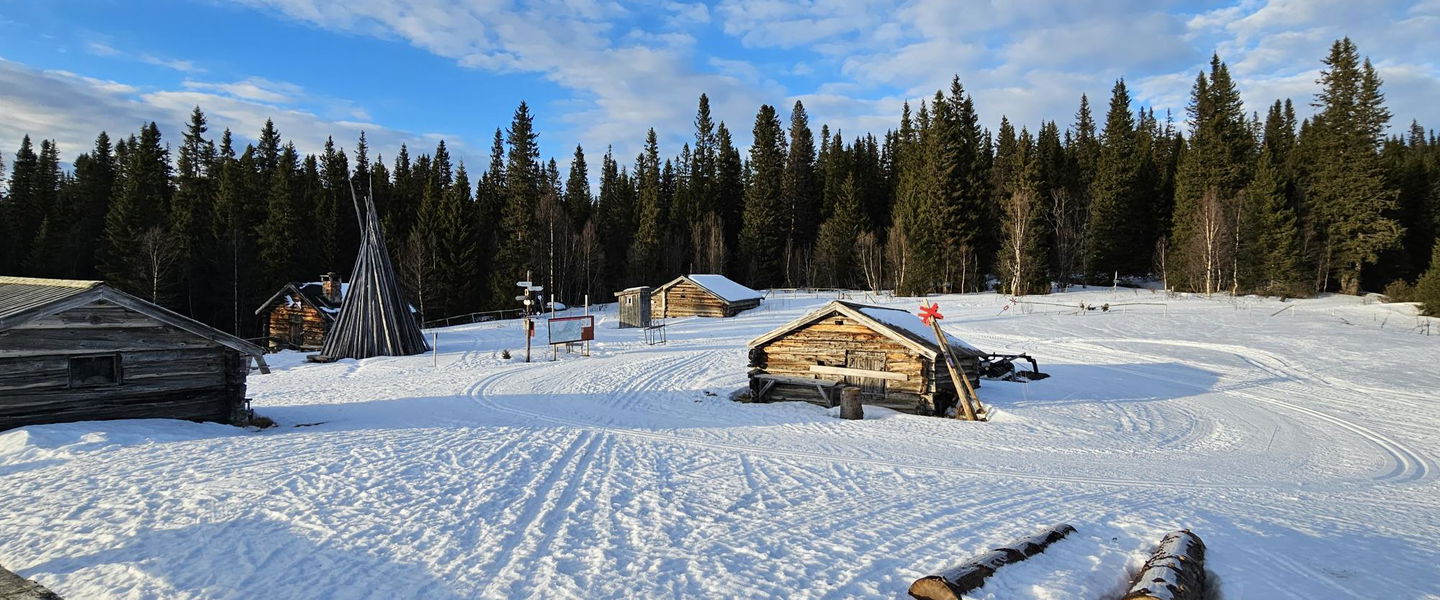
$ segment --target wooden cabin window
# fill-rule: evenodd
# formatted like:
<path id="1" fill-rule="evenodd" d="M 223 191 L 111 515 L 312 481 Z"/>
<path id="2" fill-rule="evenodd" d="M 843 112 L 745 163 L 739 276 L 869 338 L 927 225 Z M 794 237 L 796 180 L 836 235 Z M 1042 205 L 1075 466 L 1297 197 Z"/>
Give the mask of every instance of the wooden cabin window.
<path id="1" fill-rule="evenodd" d="M 120 359 L 119 353 L 102 355 L 73 357 L 69 358 L 69 375 L 70 387 L 89 387 L 111 385 L 117 385 L 121 382 Z"/>

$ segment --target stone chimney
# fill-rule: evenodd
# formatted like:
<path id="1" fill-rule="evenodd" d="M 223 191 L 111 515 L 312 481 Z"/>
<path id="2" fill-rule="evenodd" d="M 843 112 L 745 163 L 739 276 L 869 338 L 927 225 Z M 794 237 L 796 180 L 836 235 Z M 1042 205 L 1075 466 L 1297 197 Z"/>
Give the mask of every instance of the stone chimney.
<path id="1" fill-rule="evenodd" d="M 330 272 L 321 276 L 321 280 L 324 294 L 327 299 L 334 305 L 339 305 L 342 299 L 341 290 L 342 289 L 340 280 L 335 272 Z"/>

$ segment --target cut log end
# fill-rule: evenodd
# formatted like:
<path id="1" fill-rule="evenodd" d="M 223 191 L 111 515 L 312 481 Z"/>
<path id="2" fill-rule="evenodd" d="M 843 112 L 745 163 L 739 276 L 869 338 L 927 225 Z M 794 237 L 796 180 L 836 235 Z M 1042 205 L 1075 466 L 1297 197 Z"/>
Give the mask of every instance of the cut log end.
<path id="1" fill-rule="evenodd" d="M 963 592 L 957 590 L 943 577 L 936 575 L 919 578 L 909 587 L 908 592 L 911 597 L 920 600 L 958 600 L 962 598 Z"/>
<path id="2" fill-rule="evenodd" d="M 860 389 L 856 387 L 846 387 L 841 390 L 840 397 L 840 418 L 848 420 L 859 420 L 863 419 L 863 409 L 860 398 Z"/>

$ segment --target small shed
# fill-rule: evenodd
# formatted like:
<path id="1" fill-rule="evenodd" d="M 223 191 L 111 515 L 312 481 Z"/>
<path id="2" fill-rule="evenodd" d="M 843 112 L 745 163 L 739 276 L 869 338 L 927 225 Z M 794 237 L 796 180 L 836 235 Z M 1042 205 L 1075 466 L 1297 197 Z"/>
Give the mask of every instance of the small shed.
<path id="1" fill-rule="evenodd" d="M 651 297 L 651 313 L 661 318 L 691 316 L 714 317 L 731 317 L 743 311 L 758 307 L 763 296 L 758 292 L 717 274 L 693 274 L 681 276 L 655 290 Z"/>
<path id="2" fill-rule="evenodd" d="M 651 312 L 651 288 L 647 286 L 639 286 L 626 289 L 615 293 L 617 300 L 620 328 L 642 328 L 650 326 Z"/>
<path id="3" fill-rule="evenodd" d="M 932 331 L 915 315 L 904 310 L 836 300 L 749 342 L 750 383 L 752 395 L 757 401 L 799 400 L 830 406 L 834 403 L 836 385 L 847 384 L 861 388 L 861 402 L 921 415 L 943 415 L 955 404 L 956 390 Z M 949 344 L 959 365 L 975 387 L 979 387 L 979 360 L 983 353 L 947 333 Z"/>
<path id="4" fill-rule="evenodd" d="M 246 417 L 245 383 L 252 358 L 263 372 L 268 372 L 261 347 L 95 281 L 40 279 L 0 276 L 0 430 L 35 424 L 104 419 L 167 418 L 233 423 Z"/>
<path id="5" fill-rule="evenodd" d="M 292 282 L 285 285 L 254 312 L 265 319 L 269 347 L 276 349 L 318 350 L 322 347 L 325 337 L 331 329 L 340 310 L 346 286 L 340 282 L 338 276 L 333 272 L 321 276 L 321 282 Z"/>

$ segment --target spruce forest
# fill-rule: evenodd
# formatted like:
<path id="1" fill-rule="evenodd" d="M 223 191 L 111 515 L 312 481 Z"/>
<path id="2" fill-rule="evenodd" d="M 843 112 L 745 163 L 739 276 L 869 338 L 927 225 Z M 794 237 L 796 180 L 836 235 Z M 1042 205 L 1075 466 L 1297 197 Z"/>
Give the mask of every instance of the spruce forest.
<path id="1" fill-rule="evenodd" d="M 287 281 L 312 281 L 325 272 L 349 273 L 359 239 L 351 194 L 373 194 L 394 260 L 412 302 L 426 321 L 478 311 L 514 308 L 515 283 L 529 272 L 563 303 L 611 301 L 612 291 L 635 285 L 658 285 L 682 273 L 723 273 L 753 288 L 834 287 L 893 290 L 905 295 L 997 289 L 1009 295 L 1038 294 L 1079 284 L 1109 285 L 1152 278 L 1177 291 L 1284 296 L 1381 291 L 1440 312 L 1440 140 L 1417 123 L 1392 128 L 1378 71 L 1344 38 L 1324 58 L 1310 117 L 1287 101 L 1249 112 L 1220 57 L 1196 77 L 1186 115 L 1159 114 L 1134 102 L 1122 79 L 1101 107 L 1082 95 L 1071 123 L 1014 124 L 1002 118 L 997 131 L 986 130 L 960 80 L 902 111 L 890 132 L 847 137 L 845 132 L 811 124 L 800 101 L 786 113 L 766 104 L 755 115 L 752 146 L 737 148 L 731 127 L 712 118 L 706 96 L 700 94 L 691 143 L 663 151 L 652 128 L 635 158 L 580 148 L 543 160 L 530 107 L 521 102 L 507 128 L 495 132 L 489 163 L 479 171 L 452 158 L 443 141 L 431 150 L 400 147 L 387 154 L 359 140 L 327 143 L 321 154 L 303 156 L 268 122 L 253 145 L 237 147 L 230 131 L 213 132 L 197 106 L 180 140 L 163 140 L 154 122 L 122 138 L 99 132 L 93 147 L 64 171 L 54 142 L 26 137 L 0 173 L 9 178 L 0 202 L 0 274 L 102 280 L 245 338 L 261 334 L 255 309 Z"/>

